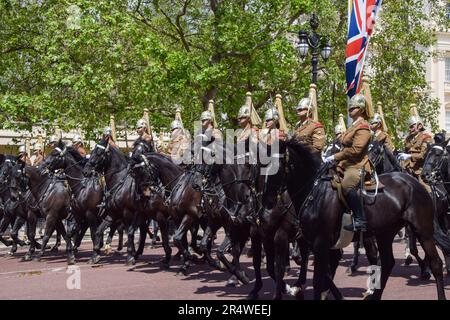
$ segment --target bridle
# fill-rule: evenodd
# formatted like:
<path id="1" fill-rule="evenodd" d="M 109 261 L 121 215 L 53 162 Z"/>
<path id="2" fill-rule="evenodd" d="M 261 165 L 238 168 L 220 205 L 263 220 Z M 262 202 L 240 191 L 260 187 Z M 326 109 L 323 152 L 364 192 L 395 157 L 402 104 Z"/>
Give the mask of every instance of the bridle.
<path id="1" fill-rule="evenodd" d="M 438 179 L 441 178 L 440 172 L 444 161 L 448 160 L 448 154 L 447 149 L 439 145 L 436 145 L 432 146 L 426 157 L 423 164 L 427 164 L 429 158 L 432 150 L 435 149 L 442 151 L 442 154 L 438 156 L 440 157 L 436 164 L 437 165 L 431 164 L 428 165 L 431 167 L 430 172 L 428 177 L 427 175 L 427 180 L 430 184 L 434 184 L 434 185 L 439 182 Z M 446 183 L 442 181 L 444 184 Z"/>

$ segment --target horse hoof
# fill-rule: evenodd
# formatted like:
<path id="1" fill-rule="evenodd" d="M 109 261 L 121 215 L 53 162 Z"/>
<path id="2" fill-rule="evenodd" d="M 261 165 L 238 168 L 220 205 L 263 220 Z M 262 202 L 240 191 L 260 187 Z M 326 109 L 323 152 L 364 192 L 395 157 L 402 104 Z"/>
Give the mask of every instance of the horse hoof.
<path id="1" fill-rule="evenodd" d="M 161 267 L 161 269 L 166 270 L 170 269 L 170 267 L 169 263 L 165 262 L 162 262 Z"/>
<path id="2" fill-rule="evenodd" d="M 31 261 L 32 259 L 32 258 L 31 254 L 26 254 L 22 259 L 22 261 Z"/>
<path id="3" fill-rule="evenodd" d="M 76 254 L 78 253 L 78 248 L 73 248 L 73 253 Z"/>
<path id="4" fill-rule="evenodd" d="M 238 280 L 236 276 L 234 275 L 232 275 L 228 280 L 226 286 L 229 287 L 236 287 L 238 283 Z"/>
<path id="5" fill-rule="evenodd" d="M 431 276 L 431 273 L 428 271 L 426 271 L 422 273 L 421 276 L 421 280 L 428 281 L 426 280 L 430 280 Z"/>
<path id="6" fill-rule="evenodd" d="M 22 247 L 26 245 L 27 245 L 27 243 L 23 241 L 19 241 L 19 245 Z"/>
<path id="7" fill-rule="evenodd" d="M 59 250 L 57 246 L 55 246 L 51 248 L 50 252 L 58 252 Z"/>
<path id="8" fill-rule="evenodd" d="M 131 257 L 127 259 L 126 265 L 128 266 L 135 265 L 136 263 L 136 261 L 134 257 Z"/>
<path id="9" fill-rule="evenodd" d="M 176 275 L 179 276 L 187 276 L 187 270 L 183 268 L 181 268 L 177 273 Z"/>
<path id="10" fill-rule="evenodd" d="M 247 297 L 247 300 L 257 300 L 259 297 L 258 293 L 256 293 L 250 292 Z"/>
<path id="11" fill-rule="evenodd" d="M 33 258 L 33 261 L 36 262 L 40 262 L 41 261 L 41 257 L 39 256 L 37 256 Z"/>
<path id="12" fill-rule="evenodd" d="M 100 257 L 99 255 L 95 255 L 91 257 L 89 261 L 89 264 L 98 264 L 100 261 Z"/>
<path id="13" fill-rule="evenodd" d="M 249 284 L 250 281 L 248 277 L 245 273 L 245 271 L 244 273 L 243 271 L 239 273 L 239 280 L 245 285 Z"/>
<path id="14" fill-rule="evenodd" d="M 409 257 L 406 257 L 404 264 L 404 266 L 408 266 L 412 264 L 411 263 L 413 262 L 413 260 L 412 256 L 407 256 Z"/>
<path id="15" fill-rule="evenodd" d="M 373 300 L 373 294 L 366 294 L 365 292 L 363 299 L 364 300 Z"/>
<path id="16" fill-rule="evenodd" d="M 73 256 L 71 256 L 67 258 L 67 264 L 70 265 L 74 265 L 75 263 L 75 257 Z"/>

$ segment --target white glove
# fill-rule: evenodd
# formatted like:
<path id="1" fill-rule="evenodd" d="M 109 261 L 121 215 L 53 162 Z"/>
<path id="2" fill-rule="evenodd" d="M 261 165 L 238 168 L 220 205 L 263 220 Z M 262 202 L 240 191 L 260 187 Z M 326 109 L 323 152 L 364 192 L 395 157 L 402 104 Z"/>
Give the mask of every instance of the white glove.
<path id="1" fill-rule="evenodd" d="M 90 158 L 90 154 L 87 154 L 86 157 L 86 159 L 89 159 Z"/>
<path id="2" fill-rule="evenodd" d="M 324 163 L 328 164 L 334 162 L 335 160 L 335 156 L 333 155 L 331 156 L 329 156 L 324 159 Z"/>
<path id="3" fill-rule="evenodd" d="M 403 161 L 411 159 L 412 156 L 410 154 L 402 153 L 401 153 L 398 155 L 398 159 Z"/>

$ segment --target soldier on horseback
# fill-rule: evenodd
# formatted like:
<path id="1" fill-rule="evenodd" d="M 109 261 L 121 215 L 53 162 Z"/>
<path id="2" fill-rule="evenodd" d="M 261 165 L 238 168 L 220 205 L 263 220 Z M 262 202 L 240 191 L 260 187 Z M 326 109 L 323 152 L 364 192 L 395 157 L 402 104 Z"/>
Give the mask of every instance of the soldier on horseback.
<path id="1" fill-rule="evenodd" d="M 427 145 L 432 142 L 432 137 L 426 133 L 422 123 L 420 119 L 416 116 L 411 116 L 409 119 L 409 134 L 406 138 L 404 142 L 405 152 L 398 155 L 399 160 L 403 160 L 403 166 L 407 172 L 418 179 L 428 192 L 432 192 L 430 188 L 422 179 L 421 175 L 427 149 Z"/>
<path id="2" fill-rule="evenodd" d="M 154 147 L 154 143 L 152 135 L 149 132 L 149 130 L 147 122 L 145 119 L 140 119 L 139 121 L 138 119 L 136 126 L 139 137 L 147 142 L 152 148 L 151 152 L 153 152 L 155 151 Z"/>
<path id="3" fill-rule="evenodd" d="M 37 141 L 34 145 L 33 152 L 34 150 L 33 156 L 31 156 L 30 161 L 31 161 L 31 165 L 35 166 L 39 166 L 44 160 L 43 148 L 41 144 L 38 142 Z"/>
<path id="4" fill-rule="evenodd" d="M 372 131 L 374 140 L 379 142 L 379 143 L 384 145 L 391 153 L 393 152 L 395 148 L 392 142 L 391 138 L 389 134 L 383 130 L 383 120 L 380 114 L 379 113 L 375 113 L 375 114 L 371 121 L 370 122 L 370 128 Z"/>
<path id="5" fill-rule="evenodd" d="M 19 160 L 23 161 L 26 165 L 31 165 L 31 161 L 29 157 L 27 152 L 26 151 L 26 147 L 24 146 L 20 146 L 19 149 L 18 154 Z"/>
<path id="6" fill-rule="evenodd" d="M 240 128 L 236 132 L 236 141 L 239 143 L 247 140 L 248 139 L 252 139 L 253 142 L 257 142 L 258 134 L 258 129 L 253 127 L 253 125 L 251 121 L 250 108 L 248 105 L 243 105 L 239 110 L 238 115 L 238 119 Z"/>
<path id="7" fill-rule="evenodd" d="M 167 149 L 168 153 L 176 163 L 180 162 L 189 146 L 190 141 L 182 125 L 181 121 L 177 120 L 172 121 L 171 126 L 171 139 Z"/>
<path id="8" fill-rule="evenodd" d="M 118 147 L 113 137 L 113 132 L 111 127 L 105 127 L 103 133 L 103 138 L 106 139 L 107 139 L 108 144 L 113 147 L 118 148 Z"/>
<path id="9" fill-rule="evenodd" d="M 339 173 L 343 174 L 343 178 L 341 182 L 346 201 L 355 216 L 354 223 L 351 225 L 344 226 L 344 230 L 353 231 L 357 230 L 362 231 L 366 231 L 367 220 L 365 215 L 360 197 L 357 192 L 358 187 L 365 175 L 371 171 L 368 155 L 368 149 L 371 137 L 370 129 L 367 120 L 367 103 L 365 97 L 361 94 L 354 95 L 350 102 L 348 112 L 353 121 L 352 126 L 343 134 L 342 141 L 343 149 L 334 155 L 325 158 L 325 163 L 338 162 L 337 169 Z"/>
<path id="10" fill-rule="evenodd" d="M 86 151 L 84 147 L 84 144 L 81 138 L 81 136 L 77 135 L 75 135 L 72 140 L 73 148 L 84 158 L 88 158 L 87 152 Z"/>
<path id="11" fill-rule="evenodd" d="M 312 152 L 317 155 L 320 155 L 325 145 L 325 133 L 323 125 L 319 122 L 312 119 L 312 104 L 310 98 L 302 98 L 296 108 L 298 119 L 300 120 L 296 123 L 294 137 L 299 143 L 309 147 Z"/>
<path id="12" fill-rule="evenodd" d="M 279 115 L 278 111 L 273 108 L 270 108 L 266 111 L 264 119 L 266 127 L 260 131 L 259 137 L 259 141 L 261 141 L 268 145 L 272 145 L 276 140 L 285 140 L 286 138 L 285 133 L 279 130 Z"/>

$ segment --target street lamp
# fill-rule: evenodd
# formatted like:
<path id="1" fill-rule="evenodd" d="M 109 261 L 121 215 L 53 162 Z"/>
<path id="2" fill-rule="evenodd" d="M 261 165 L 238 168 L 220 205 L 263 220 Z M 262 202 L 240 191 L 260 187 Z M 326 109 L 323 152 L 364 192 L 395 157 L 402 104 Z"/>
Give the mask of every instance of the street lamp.
<path id="1" fill-rule="evenodd" d="M 308 53 L 309 49 L 311 49 L 312 59 L 312 83 L 317 84 L 318 64 L 318 60 L 319 52 L 325 62 L 326 62 L 331 54 L 332 49 L 330 44 L 328 40 L 324 37 L 319 35 L 316 31 L 319 25 L 315 12 L 310 19 L 310 25 L 313 31 L 309 35 L 305 30 L 300 30 L 298 35 L 299 39 L 298 45 L 297 47 L 298 53 L 301 59 L 305 59 Z"/>

